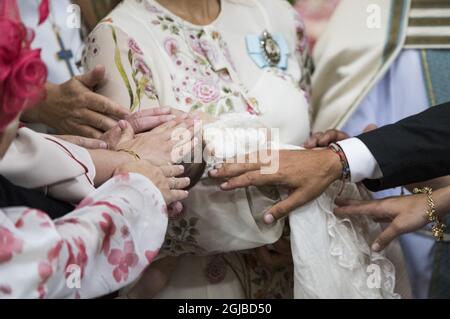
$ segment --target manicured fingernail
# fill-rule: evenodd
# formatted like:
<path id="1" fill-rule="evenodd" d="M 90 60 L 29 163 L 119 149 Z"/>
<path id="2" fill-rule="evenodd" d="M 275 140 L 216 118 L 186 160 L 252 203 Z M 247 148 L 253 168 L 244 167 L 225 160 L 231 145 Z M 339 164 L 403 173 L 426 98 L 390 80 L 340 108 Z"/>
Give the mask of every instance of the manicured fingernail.
<path id="1" fill-rule="evenodd" d="M 223 164 L 217 164 L 213 167 L 218 170 L 219 169 L 223 168 Z"/>
<path id="2" fill-rule="evenodd" d="M 219 186 L 222 188 L 227 188 L 229 185 L 229 183 L 227 182 L 223 183 Z"/>
<path id="3" fill-rule="evenodd" d="M 168 120 L 166 121 L 171 121 L 175 119 L 176 119 L 176 115 L 167 115 L 166 119 Z"/>
<path id="4" fill-rule="evenodd" d="M 183 173 L 184 171 L 184 166 L 182 165 L 178 165 L 178 167 Z"/>
<path id="5" fill-rule="evenodd" d="M 216 176 L 218 174 L 218 170 L 216 169 L 214 169 L 210 171 L 210 175 L 212 176 Z"/>
<path id="6" fill-rule="evenodd" d="M 371 248 L 373 250 L 371 251 L 378 252 L 379 252 L 381 247 L 380 246 L 378 243 L 374 243 Z"/>
<path id="7" fill-rule="evenodd" d="M 274 219 L 273 215 L 269 214 L 266 214 L 264 217 L 264 222 L 269 225 L 273 224 L 275 221 L 275 217 Z"/>
<path id="8" fill-rule="evenodd" d="M 100 148 L 103 149 L 108 149 L 108 144 L 104 142 L 101 142 L 100 144 Z"/>
<path id="9" fill-rule="evenodd" d="M 189 184 L 191 183 L 191 179 L 189 177 L 185 177 L 187 178 L 184 178 L 184 181 Z"/>

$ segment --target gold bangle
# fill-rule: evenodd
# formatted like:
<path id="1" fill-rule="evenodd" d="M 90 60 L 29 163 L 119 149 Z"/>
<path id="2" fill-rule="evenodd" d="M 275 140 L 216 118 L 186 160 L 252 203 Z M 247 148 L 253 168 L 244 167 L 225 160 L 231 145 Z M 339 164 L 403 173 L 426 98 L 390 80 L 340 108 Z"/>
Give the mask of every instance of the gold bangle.
<path id="1" fill-rule="evenodd" d="M 444 238 L 444 233 L 446 226 L 439 218 L 436 213 L 436 207 L 434 201 L 432 197 L 432 191 L 433 191 L 431 187 L 426 187 L 422 188 L 414 188 L 413 191 L 414 194 L 426 194 L 427 198 L 427 203 L 429 208 L 426 212 L 426 216 L 428 221 L 434 223 L 432 227 L 431 231 L 433 235 L 437 241 L 442 241 Z"/>
<path id="2" fill-rule="evenodd" d="M 127 153 L 132 156 L 133 156 L 136 161 L 141 160 L 141 157 L 135 152 L 131 150 L 127 149 L 120 149 L 116 151 L 119 152 L 123 152 Z"/>

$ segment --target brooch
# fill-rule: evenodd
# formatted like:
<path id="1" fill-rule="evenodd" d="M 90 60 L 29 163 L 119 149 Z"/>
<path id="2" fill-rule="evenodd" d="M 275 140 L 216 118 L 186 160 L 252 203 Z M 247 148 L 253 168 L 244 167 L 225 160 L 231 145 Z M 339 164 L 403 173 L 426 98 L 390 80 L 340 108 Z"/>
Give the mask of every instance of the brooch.
<path id="1" fill-rule="evenodd" d="M 281 52 L 280 48 L 278 44 L 267 31 L 264 31 L 260 39 L 260 43 L 262 51 L 263 52 L 266 59 L 271 67 L 275 66 L 280 62 L 281 58 Z"/>
<path id="2" fill-rule="evenodd" d="M 250 35 L 246 36 L 247 51 L 254 62 L 261 68 L 270 67 L 274 67 L 282 69 L 287 69 L 288 59 L 290 52 L 287 44 L 282 34 L 277 34 L 271 35 L 268 31 L 264 31 L 260 36 Z"/>

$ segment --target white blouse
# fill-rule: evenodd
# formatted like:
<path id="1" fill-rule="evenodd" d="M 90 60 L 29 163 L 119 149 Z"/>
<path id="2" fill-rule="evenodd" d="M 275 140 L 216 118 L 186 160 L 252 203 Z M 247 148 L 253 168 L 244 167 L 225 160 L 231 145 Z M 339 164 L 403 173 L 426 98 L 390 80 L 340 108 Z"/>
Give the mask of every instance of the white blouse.
<path id="1" fill-rule="evenodd" d="M 91 69 L 99 63 L 107 66 L 107 80 L 98 92 L 115 100 L 132 110 L 160 105 L 168 105 L 187 112 L 199 109 L 216 116 L 231 112 L 244 112 L 258 115 L 266 127 L 280 129 L 281 143 L 301 145 L 309 136 L 309 107 L 308 98 L 310 70 L 306 67 L 310 62 L 307 58 L 306 39 L 303 35 L 303 26 L 295 10 L 284 0 L 243 1 L 221 0 L 221 13 L 211 24 L 203 26 L 194 25 L 178 17 L 153 0 L 126 0 L 96 27 L 88 39 L 83 61 L 86 68 Z M 288 61 L 286 69 L 274 67 L 259 68 L 250 55 L 246 38 L 250 36 L 261 36 L 265 29 L 274 36 L 281 36 L 287 47 Z M 284 19 L 274 19 L 269 16 L 274 13 L 279 14 Z"/>

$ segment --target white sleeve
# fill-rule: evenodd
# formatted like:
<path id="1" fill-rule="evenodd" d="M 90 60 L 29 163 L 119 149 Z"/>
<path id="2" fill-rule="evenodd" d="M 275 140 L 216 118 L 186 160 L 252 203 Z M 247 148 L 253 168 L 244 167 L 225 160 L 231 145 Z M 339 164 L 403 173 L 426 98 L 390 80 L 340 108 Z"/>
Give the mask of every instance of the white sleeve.
<path id="1" fill-rule="evenodd" d="M 89 153 L 86 149 L 59 139 L 53 136 L 37 133 L 27 128 L 22 128 L 18 130 L 17 135 L 9 148 L 7 153 L 0 163 L 0 174 L 16 185 L 30 189 L 40 189 L 50 195 L 54 198 L 66 202 L 77 203 L 95 190 L 94 183 L 96 172 L 95 166 Z"/>
<path id="2" fill-rule="evenodd" d="M 355 182 L 360 182 L 365 179 L 379 179 L 383 177 L 381 170 L 375 158 L 371 152 L 367 147 L 360 139 L 356 138 L 351 138 L 346 140 L 338 142 L 339 145 L 342 149 L 346 156 L 349 166 L 351 174 L 351 181 L 357 183 Z"/>

